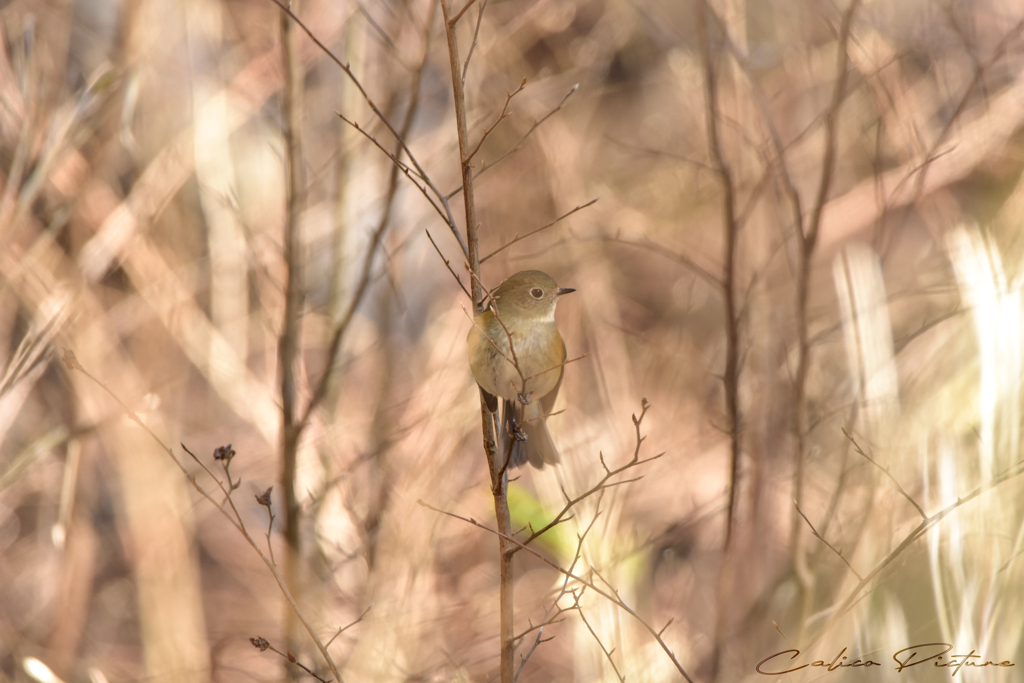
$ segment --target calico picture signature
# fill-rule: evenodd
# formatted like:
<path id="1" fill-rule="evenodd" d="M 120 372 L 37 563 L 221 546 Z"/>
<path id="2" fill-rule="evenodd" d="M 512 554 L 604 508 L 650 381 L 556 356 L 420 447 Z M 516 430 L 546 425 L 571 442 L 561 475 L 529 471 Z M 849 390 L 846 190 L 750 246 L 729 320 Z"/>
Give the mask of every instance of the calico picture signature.
<path id="1" fill-rule="evenodd" d="M 891 657 L 895 662 L 894 669 L 898 672 L 914 667 L 930 663 L 933 668 L 948 669 L 952 677 L 964 667 L 1011 667 L 1016 665 L 1009 661 L 993 661 L 984 659 L 973 649 L 965 654 L 948 654 L 954 646 L 948 643 L 925 643 L 904 648 L 895 652 Z M 766 675 L 777 675 L 794 672 L 806 668 L 822 668 L 829 672 L 845 669 L 875 667 L 884 666 L 881 662 L 870 659 L 857 658 L 847 654 L 847 648 L 843 648 L 831 661 L 820 659 L 811 662 L 796 665 L 801 654 L 800 650 L 792 649 L 778 652 L 760 661 L 755 668 L 757 672 Z"/>

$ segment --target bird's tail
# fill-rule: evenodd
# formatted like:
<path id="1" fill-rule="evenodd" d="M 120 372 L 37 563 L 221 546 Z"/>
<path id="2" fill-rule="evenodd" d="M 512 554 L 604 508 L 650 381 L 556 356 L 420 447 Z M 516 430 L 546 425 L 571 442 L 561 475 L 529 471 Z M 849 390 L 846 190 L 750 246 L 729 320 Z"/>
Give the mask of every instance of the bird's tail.
<path id="1" fill-rule="evenodd" d="M 560 462 L 559 454 L 546 426 L 546 418 L 539 403 L 534 403 L 524 406 L 516 402 L 504 400 L 499 443 L 501 457 L 508 456 L 509 468 L 518 467 L 528 462 L 537 469 L 543 469 L 545 464 L 555 464 Z M 516 437 L 516 427 L 509 428 L 510 417 L 518 427 L 519 438 Z"/>

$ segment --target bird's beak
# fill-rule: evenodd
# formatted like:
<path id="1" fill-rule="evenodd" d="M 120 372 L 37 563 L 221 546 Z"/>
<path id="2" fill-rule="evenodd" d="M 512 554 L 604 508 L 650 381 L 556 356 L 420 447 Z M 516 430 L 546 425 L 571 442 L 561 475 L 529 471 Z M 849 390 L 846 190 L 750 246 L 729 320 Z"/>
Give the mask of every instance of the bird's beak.
<path id="1" fill-rule="evenodd" d="M 570 293 L 575 292 L 576 290 L 572 288 L 564 288 L 560 287 L 557 291 L 557 295 L 560 296 Z"/>

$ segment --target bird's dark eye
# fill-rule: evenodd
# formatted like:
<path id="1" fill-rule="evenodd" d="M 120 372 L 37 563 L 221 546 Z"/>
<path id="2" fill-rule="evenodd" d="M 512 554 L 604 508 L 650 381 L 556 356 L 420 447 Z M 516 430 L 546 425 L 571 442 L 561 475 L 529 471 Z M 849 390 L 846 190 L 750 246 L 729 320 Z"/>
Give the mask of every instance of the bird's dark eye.
<path id="1" fill-rule="evenodd" d="M 539 288 L 533 288 L 529 293 L 536 299 L 540 299 L 543 295 L 543 290 Z"/>

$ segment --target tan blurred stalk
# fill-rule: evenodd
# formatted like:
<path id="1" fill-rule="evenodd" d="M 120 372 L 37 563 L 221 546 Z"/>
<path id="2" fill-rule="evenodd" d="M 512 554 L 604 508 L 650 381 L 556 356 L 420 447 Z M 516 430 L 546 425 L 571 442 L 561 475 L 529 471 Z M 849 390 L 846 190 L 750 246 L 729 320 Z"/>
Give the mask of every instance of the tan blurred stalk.
<path id="1" fill-rule="evenodd" d="M 228 112 L 234 101 L 224 88 L 219 69 L 206 67 L 215 63 L 224 48 L 222 4 L 203 0 L 189 0 L 185 5 L 187 40 L 191 54 L 192 70 L 193 136 L 195 172 L 206 230 L 210 273 L 210 319 L 228 345 L 212 344 L 209 349 L 211 367 L 236 369 L 247 362 L 249 343 L 249 289 L 247 245 L 234 205 L 235 177 L 231 145 L 232 121 L 245 120 L 245 116 Z M 227 370 L 223 381 L 231 383 L 241 379 Z"/>

